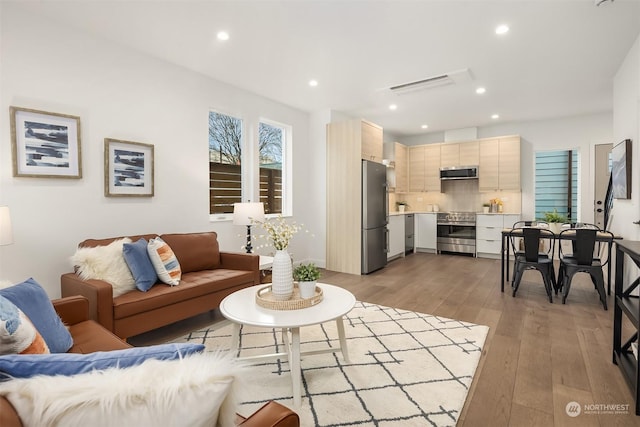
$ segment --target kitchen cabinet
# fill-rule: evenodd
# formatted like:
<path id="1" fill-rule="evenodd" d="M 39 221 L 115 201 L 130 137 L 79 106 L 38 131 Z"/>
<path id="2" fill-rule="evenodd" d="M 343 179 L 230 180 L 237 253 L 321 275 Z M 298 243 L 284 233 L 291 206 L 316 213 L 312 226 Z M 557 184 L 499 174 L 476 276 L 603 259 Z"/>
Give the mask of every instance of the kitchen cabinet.
<path id="1" fill-rule="evenodd" d="M 394 143 L 395 181 L 395 193 L 406 193 L 408 190 L 408 184 L 409 180 L 408 175 L 408 151 L 406 146 L 402 144 L 396 142 Z"/>
<path id="2" fill-rule="evenodd" d="M 409 169 L 408 184 L 409 192 L 421 192 L 425 191 L 425 145 L 419 146 L 411 146 L 408 150 L 408 159 Z"/>
<path id="3" fill-rule="evenodd" d="M 441 145 L 441 158 L 440 167 L 444 168 L 449 167 L 460 166 L 460 143 L 447 143 Z"/>
<path id="4" fill-rule="evenodd" d="M 520 136 L 511 136 L 513 137 L 491 138 L 479 141 L 479 191 L 483 192 L 504 191 L 520 191 Z"/>
<path id="5" fill-rule="evenodd" d="M 520 220 L 520 215 L 516 214 L 478 214 L 476 217 L 476 252 L 478 257 L 493 258 L 498 258 L 501 252 L 502 232 L 503 229 L 512 227 L 514 223 Z"/>
<path id="6" fill-rule="evenodd" d="M 479 165 L 479 141 L 470 141 L 468 142 L 464 142 L 459 144 L 459 166 L 475 166 Z"/>
<path id="7" fill-rule="evenodd" d="M 427 252 L 436 252 L 437 236 L 437 213 L 417 213 L 415 216 L 415 241 L 416 251 Z"/>
<path id="8" fill-rule="evenodd" d="M 445 143 L 441 144 L 441 156 L 440 167 L 444 168 L 448 167 L 471 166 L 477 166 L 479 163 L 479 141 L 468 141 L 470 142 L 452 143 Z"/>
<path id="9" fill-rule="evenodd" d="M 368 151 L 362 146 L 372 146 L 379 143 L 380 153 L 371 155 L 382 160 L 382 127 L 358 119 L 332 123 L 327 126 L 326 193 L 326 268 L 330 270 L 345 273 L 361 275 L 362 238 L 361 233 L 362 211 L 362 190 L 361 186 L 362 164 L 362 153 Z"/>
<path id="10" fill-rule="evenodd" d="M 440 166 L 440 144 L 430 144 L 426 145 L 416 146 L 409 147 L 409 192 L 414 192 L 441 191 L 441 183 L 439 174 Z"/>
<path id="11" fill-rule="evenodd" d="M 430 144 L 425 146 L 425 191 L 441 192 L 440 167 L 441 148 L 440 144 Z"/>
<path id="12" fill-rule="evenodd" d="M 390 215 L 388 225 L 389 251 L 387 254 L 387 259 L 395 258 L 403 255 L 405 250 L 405 215 Z"/>
<path id="13" fill-rule="evenodd" d="M 361 123 L 361 158 L 367 160 L 382 163 L 383 157 L 383 131 L 382 127 L 366 121 L 362 120 Z"/>

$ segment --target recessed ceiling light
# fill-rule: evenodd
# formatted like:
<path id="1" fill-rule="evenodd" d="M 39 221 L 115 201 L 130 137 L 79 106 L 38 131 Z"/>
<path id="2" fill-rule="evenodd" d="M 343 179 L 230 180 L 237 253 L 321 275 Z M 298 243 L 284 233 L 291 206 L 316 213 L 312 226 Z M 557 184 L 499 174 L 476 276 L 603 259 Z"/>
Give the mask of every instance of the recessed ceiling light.
<path id="1" fill-rule="evenodd" d="M 498 119 L 500 116 L 498 114 L 494 114 L 490 117 L 493 119 Z"/>
<path id="2" fill-rule="evenodd" d="M 221 31 L 217 33 L 217 39 L 222 41 L 226 41 L 229 40 L 229 33 L 228 33 L 225 31 Z"/>
<path id="3" fill-rule="evenodd" d="M 496 27 L 495 32 L 496 34 L 501 35 L 505 34 L 509 31 L 509 27 L 507 25 L 503 24 Z"/>
<path id="4" fill-rule="evenodd" d="M 314 79 L 313 79 L 311 80 L 310 80 L 308 84 L 310 85 L 308 86 L 314 87 L 318 86 L 318 81 Z"/>
<path id="5" fill-rule="evenodd" d="M 476 89 L 476 93 L 479 94 L 484 94 L 486 91 L 487 90 L 483 87 L 479 87 Z"/>
<path id="6" fill-rule="evenodd" d="M 424 124 L 422 125 L 421 126 L 422 129 L 427 129 L 428 127 L 428 125 Z"/>
<path id="7" fill-rule="evenodd" d="M 389 104 L 389 109 L 391 110 L 395 110 L 397 109 L 397 105 L 395 104 L 391 104 L 390 106 Z"/>

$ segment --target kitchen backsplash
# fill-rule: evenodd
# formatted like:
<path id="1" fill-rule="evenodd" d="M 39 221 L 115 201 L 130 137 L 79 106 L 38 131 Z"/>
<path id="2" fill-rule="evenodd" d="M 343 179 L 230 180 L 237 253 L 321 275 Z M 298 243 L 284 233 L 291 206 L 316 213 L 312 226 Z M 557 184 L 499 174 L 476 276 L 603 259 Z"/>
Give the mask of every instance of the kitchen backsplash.
<path id="1" fill-rule="evenodd" d="M 453 180 L 442 182 L 441 193 L 434 192 L 389 194 L 390 210 L 395 211 L 399 210 L 395 204 L 398 201 L 406 201 L 409 206 L 406 211 L 428 211 L 429 206 L 438 205 L 440 211 L 445 212 L 461 211 L 466 212 L 482 212 L 483 208 L 483 203 L 489 203 L 490 199 L 499 198 L 503 203 L 503 213 L 521 213 L 521 192 L 510 192 L 480 193 L 478 190 L 478 180 Z"/>

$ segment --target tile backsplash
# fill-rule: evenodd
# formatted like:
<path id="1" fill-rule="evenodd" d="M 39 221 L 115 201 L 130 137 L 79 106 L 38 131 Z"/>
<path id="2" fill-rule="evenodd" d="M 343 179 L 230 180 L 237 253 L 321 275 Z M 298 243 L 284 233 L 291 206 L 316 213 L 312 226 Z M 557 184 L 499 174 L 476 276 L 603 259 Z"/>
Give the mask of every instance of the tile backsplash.
<path id="1" fill-rule="evenodd" d="M 478 180 L 452 180 L 450 181 L 442 181 L 441 192 L 401 193 L 390 193 L 390 211 L 397 211 L 395 201 L 405 201 L 409 204 L 408 211 L 428 211 L 428 205 L 438 205 L 440 211 L 447 212 L 459 211 L 470 212 L 482 212 L 482 203 L 488 203 L 490 199 L 499 198 L 503 201 L 503 213 L 521 213 L 521 192 L 489 192 L 487 193 L 478 191 Z"/>

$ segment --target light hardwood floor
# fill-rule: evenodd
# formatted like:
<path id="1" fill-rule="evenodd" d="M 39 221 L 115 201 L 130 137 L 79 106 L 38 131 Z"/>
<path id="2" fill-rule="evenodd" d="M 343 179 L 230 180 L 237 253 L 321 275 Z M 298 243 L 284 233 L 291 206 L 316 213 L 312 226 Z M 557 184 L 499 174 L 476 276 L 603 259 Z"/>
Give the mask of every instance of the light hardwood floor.
<path id="1" fill-rule="evenodd" d="M 500 261 L 459 256 L 417 253 L 391 262 L 383 269 L 366 276 L 360 276 L 324 271 L 321 281 L 341 286 L 352 291 L 358 300 L 487 325 L 490 329 L 478 370 L 458 425 L 466 426 L 640 426 L 640 417 L 635 417 L 633 397 L 617 366 L 612 363 L 613 296 L 608 298 L 609 311 L 604 311 L 593 286 L 585 274 L 577 275 L 565 306 L 558 297 L 551 305 L 547 299 L 539 272 L 527 271 L 516 297 L 512 297 L 510 290 L 500 293 Z M 162 342 L 219 319 L 216 311 L 129 340 L 135 345 Z M 583 405 L 629 404 L 627 414 L 595 413 L 569 417 L 564 408 L 572 400 Z"/>

